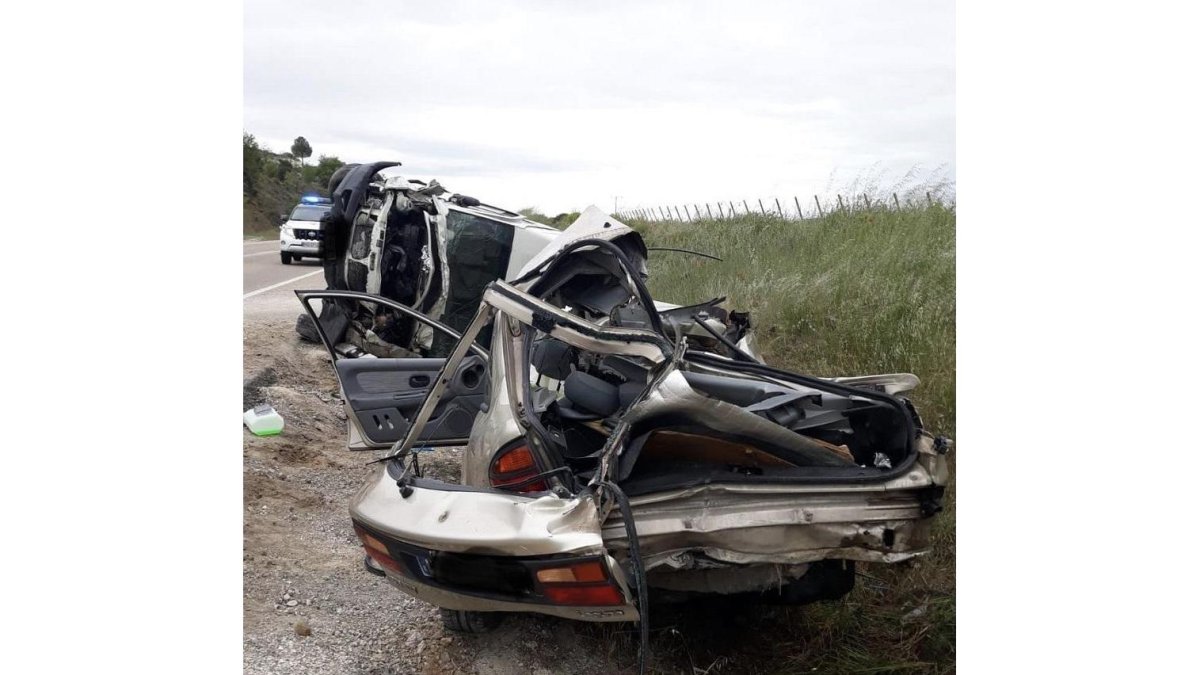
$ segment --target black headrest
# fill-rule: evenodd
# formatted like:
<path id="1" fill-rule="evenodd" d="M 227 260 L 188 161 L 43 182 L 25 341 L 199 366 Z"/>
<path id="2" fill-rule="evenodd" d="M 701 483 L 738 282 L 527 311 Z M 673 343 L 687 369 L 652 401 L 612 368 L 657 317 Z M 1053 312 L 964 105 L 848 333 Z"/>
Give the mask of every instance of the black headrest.
<path id="1" fill-rule="evenodd" d="M 566 397 L 571 403 L 573 407 L 580 408 L 604 416 L 613 415 L 620 407 L 618 387 L 592 375 L 578 371 L 574 371 L 567 376 L 564 383 L 564 392 Z"/>
<path id="2" fill-rule="evenodd" d="M 532 353 L 531 362 L 534 368 L 543 375 L 558 380 L 565 380 L 571 372 L 571 366 L 575 359 L 574 349 L 569 345 L 556 339 L 543 339 L 534 344 Z"/>

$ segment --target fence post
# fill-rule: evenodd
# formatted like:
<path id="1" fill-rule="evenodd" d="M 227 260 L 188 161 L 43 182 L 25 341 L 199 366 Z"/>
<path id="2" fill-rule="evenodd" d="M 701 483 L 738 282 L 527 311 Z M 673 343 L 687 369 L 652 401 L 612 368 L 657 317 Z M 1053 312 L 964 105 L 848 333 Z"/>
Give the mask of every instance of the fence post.
<path id="1" fill-rule="evenodd" d="M 702 219 L 702 217 L 698 207 L 698 205 L 693 205 L 693 209 L 695 213 L 696 220 L 698 221 Z"/>
<path id="2" fill-rule="evenodd" d="M 864 199 L 865 207 L 869 210 L 871 207 L 868 195 L 864 193 L 863 195 Z"/>
<path id="3" fill-rule="evenodd" d="M 709 219 L 712 219 L 711 208 L 707 203 L 706 201 L 705 207 L 706 205 L 706 210 L 708 214 Z"/>
<path id="4" fill-rule="evenodd" d="M 781 218 L 783 217 L 783 212 L 778 197 L 775 198 L 778 213 Z"/>
<path id="5" fill-rule="evenodd" d="M 900 206 L 897 195 L 894 191 L 893 196 L 895 205 L 897 210 L 899 210 Z"/>
<path id="6" fill-rule="evenodd" d="M 747 216 L 751 212 L 748 206 L 748 202 L 744 198 L 743 202 L 746 212 Z"/>
<path id="7" fill-rule="evenodd" d="M 765 209 L 762 202 L 761 198 L 759 198 L 758 201 L 762 215 L 766 215 Z"/>
<path id="8" fill-rule="evenodd" d="M 929 191 L 926 192 L 927 200 L 927 201 L 930 207 L 934 206 L 933 205 L 933 201 L 931 197 L 931 195 Z"/>
<path id="9" fill-rule="evenodd" d="M 659 214 L 661 220 L 666 220 L 666 217 L 662 210 L 662 206 L 658 207 L 657 207 Z"/>
<path id="10" fill-rule="evenodd" d="M 682 222 L 682 217 L 680 217 L 680 216 L 677 205 L 673 207 L 678 220 L 679 218 Z"/>
<path id="11" fill-rule="evenodd" d="M 845 207 L 841 196 L 839 192 L 837 195 L 838 206 L 839 210 L 844 211 Z"/>
<path id="12" fill-rule="evenodd" d="M 733 202 L 731 201 L 729 202 L 730 206 L 730 217 L 732 217 L 736 215 L 736 213 Z"/>
<path id="13" fill-rule="evenodd" d="M 815 194 L 814 199 L 818 210 L 819 216 L 823 218 L 823 210 L 820 204 L 819 199 Z"/>
<path id="14" fill-rule="evenodd" d="M 724 213 L 723 208 L 720 202 L 718 202 L 718 206 L 720 215 L 720 217 L 722 220 L 726 217 Z"/>
<path id="15" fill-rule="evenodd" d="M 799 220 L 803 220 L 803 216 L 800 204 L 798 200 L 798 196 L 794 196 L 794 200 L 797 208 L 798 218 Z"/>

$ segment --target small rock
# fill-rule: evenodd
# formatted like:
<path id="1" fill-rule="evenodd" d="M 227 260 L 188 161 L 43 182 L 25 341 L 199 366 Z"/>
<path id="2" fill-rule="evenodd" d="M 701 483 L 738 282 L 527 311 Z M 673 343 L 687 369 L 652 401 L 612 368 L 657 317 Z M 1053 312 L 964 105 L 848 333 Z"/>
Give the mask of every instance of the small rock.
<path id="1" fill-rule="evenodd" d="M 298 601 L 294 600 L 290 600 L 286 603 L 288 607 L 295 607 L 298 605 Z"/>
<path id="2" fill-rule="evenodd" d="M 296 634 L 303 637 L 311 636 L 312 632 L 311 629 L 307 623 L 303 621 L 300 621 L 295 624 L 294 629 Z"/>
<path id="3" fill-rule="evenodd" d="M 292 599 L 291 595 L 287 593 L 286 592 L 283 596 L 283 600 L 286 602 Z"/>

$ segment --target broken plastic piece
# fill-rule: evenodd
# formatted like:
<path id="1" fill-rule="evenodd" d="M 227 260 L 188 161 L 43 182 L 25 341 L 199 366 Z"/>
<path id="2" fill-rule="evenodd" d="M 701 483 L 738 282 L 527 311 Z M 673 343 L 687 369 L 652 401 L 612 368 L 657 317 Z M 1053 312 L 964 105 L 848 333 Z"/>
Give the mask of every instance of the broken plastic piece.
<path id="1" fill-rule="evenodd" d="M 268 436 L 281 434 L 284 426 L 284 421 L 281 415 L 268 404 L 261 404 L 245 412 L 243 416 L 244 423 L 251 432 L 259 436 Z"/>
<path id="2" fill-rule="evenodd" d="M 885 453 L 875 453 L 873 463 L 876 468 L 891 469 L 892 465 L 890 458 Z"/>

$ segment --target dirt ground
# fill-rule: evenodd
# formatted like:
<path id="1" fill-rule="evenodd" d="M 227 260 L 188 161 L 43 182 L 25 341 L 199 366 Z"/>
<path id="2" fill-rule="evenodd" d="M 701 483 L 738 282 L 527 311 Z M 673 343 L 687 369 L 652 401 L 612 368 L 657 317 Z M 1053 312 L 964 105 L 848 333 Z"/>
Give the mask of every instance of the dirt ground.
<path id="1" fill-rule="evenodd" d="M 363 569 L 363 551 L 351 529 L 347 509 L 350 496 L 365 481 L 374 453 L 351 453 L 345 449 L 345 419 L 338 386 L 323 347 L 300 342 L 293 331 L 293 318 L 247 318 L 244 329 L 244 408 L 267 401 L 286 419 L 282 435 L 261 438 L 244 431 L 244 515 L 243 594 L 244 670 L 248 673 L 476 673 L 497 675 L 566 672 L 605 672 L 565 620 L 513 617 L 491 635 L 466 637 L 443 632 L 437 609 L 407 596 Z M 433 473 L 457 474 L 456 449 L 432 465 Z"/>

